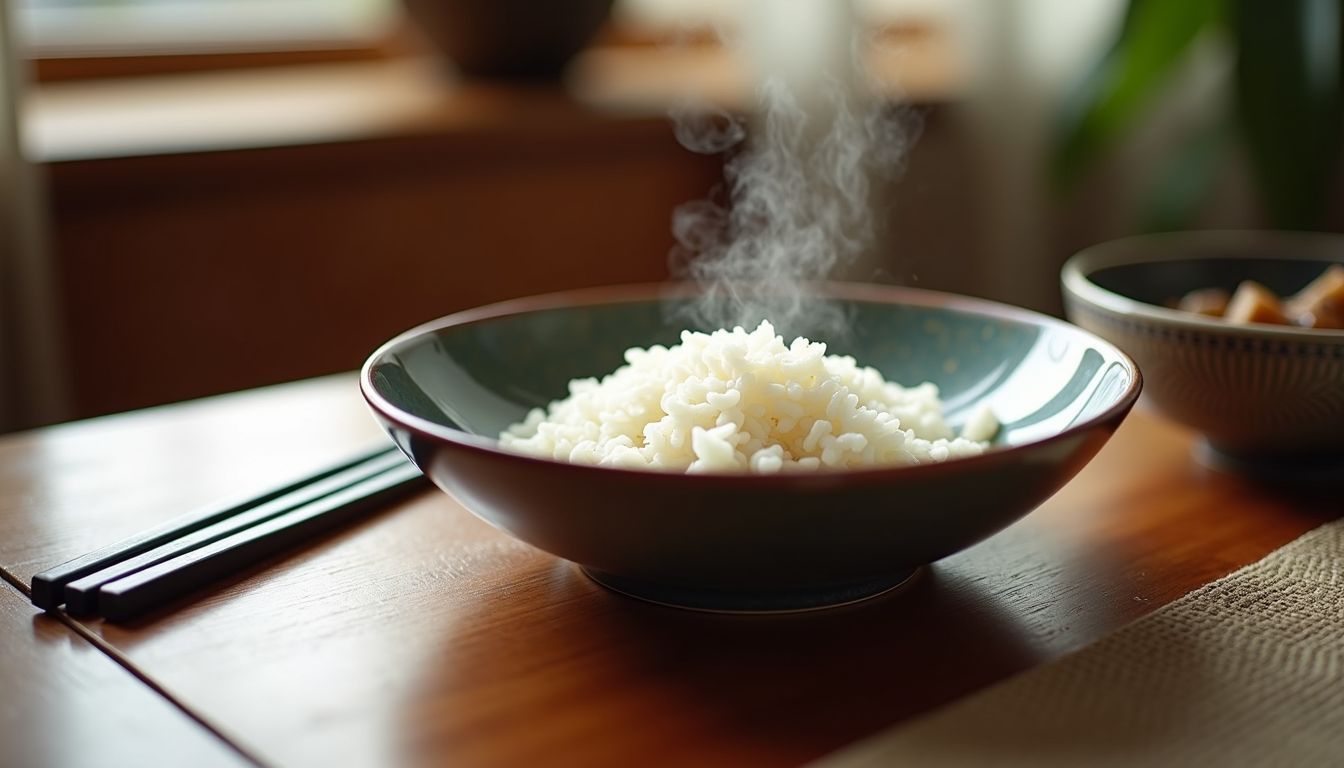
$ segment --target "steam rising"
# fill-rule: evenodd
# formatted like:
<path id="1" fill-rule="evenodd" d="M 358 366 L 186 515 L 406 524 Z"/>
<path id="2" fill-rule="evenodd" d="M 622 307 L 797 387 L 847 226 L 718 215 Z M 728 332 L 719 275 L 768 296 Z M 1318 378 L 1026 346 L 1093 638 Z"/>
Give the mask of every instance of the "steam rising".
<path id="1" fill-rule="evenodd" d="M 725 165 L 726 187 L 718 199 L 697 200 L 680 205 L 673 214 L 674 272 L 700 284 L 706 296 L 697 305 L 697 321 L 709 327 L 754 327 L 765 318 L 787 333 L 807 329 L 814 333 L 839 334 L 845 322 L 838 308 L 817 299 L 808 284 L 828 278 L 875 244 L 877 217 L 873 211 L 874 184 L 894 175 L 914 133 L 909 116 L 885 107 L 860 87 L 852 27 L 846 23 L 843 55 L 831 58 L 844 68 L 813 69 L 800 76 L 798 68 L 764 75 L 757 90 L 757 111 L 749 124 L 720 113 L 683 113 L 674 115 L 677 139 L 690 150 L 703 153 L 729 152 Z"/>

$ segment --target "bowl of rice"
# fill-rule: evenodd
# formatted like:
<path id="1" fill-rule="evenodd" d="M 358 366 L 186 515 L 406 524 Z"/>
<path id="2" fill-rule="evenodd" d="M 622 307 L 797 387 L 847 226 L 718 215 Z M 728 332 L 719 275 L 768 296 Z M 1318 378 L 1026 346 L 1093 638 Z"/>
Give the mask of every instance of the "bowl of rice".
<path id="1" fill-rule="evenodd" d="M 521 299 L 462 312 L 412 329 L 377 349 L 363 367 L 359 384 L 375 416 L 418 467 L 472 513 L 524 542 L 579 565 L 588 576 L 611 589 L 660 603 L 711 611 L 800 611 L 852 602 L 891 590 L 924 565 L 966 548 L 1023 516 L 1061 487 L 1098 451 L 1131 408 L 1142 384 L 1137 366 L 1112 344 L 1065 322 L 1002 304 L 932 292 L 876 285 L 829 284 L 820 290 L 828 306 L 846 320 L 843 327 L 821 332 L 796 319 L 790 327 L 708 328 L 692 323 L 695 288 L 671 285 L 620 286 Z"/>

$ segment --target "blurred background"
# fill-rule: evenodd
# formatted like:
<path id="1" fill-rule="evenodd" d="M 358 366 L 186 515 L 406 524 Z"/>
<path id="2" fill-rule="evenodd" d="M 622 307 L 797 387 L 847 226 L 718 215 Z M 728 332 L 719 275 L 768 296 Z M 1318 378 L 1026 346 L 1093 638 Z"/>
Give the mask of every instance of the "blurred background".
<path id="1" fill-rule="evenodd" d="M 379 343 L 419 322 L 485 302 L 565 288 L 666 279 L 673 207 L 706 195 L 722 178 L 723 156 L 693 154 L 676 144 L 667 114 L 691 100 L 750 117 L 756 68 L 732 41 L 765 15 L 789 12 L 783 0 L 0 0 L 0 431 L 99 415 L 355 368 Z M 864 62 L 885 97 L 920 119 L 901 177 L 878 195 L 881 241 L 842 276 L 971 294 L 1058 313 L 1058 269 L 1068 255 L 1099 240 L 1158 229 L 1247 228 L 1339 229 L 1344 223 L 1340 154 L 1341 0 L 865 0 L 854 7 L 865 38 Z"/>

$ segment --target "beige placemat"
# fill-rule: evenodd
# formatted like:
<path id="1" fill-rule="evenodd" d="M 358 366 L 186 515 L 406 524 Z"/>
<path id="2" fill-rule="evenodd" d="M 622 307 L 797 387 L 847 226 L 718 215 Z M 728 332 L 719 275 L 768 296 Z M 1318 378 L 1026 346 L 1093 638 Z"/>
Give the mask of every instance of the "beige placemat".
<path id="1" fill-rule="evenodd" d="M 936 766 L 1261 765 L 1344 766 L 1344 523 L 1344 519 L 1318 528 L 1255 563 L 1191 593 L 1082 650 L 1008 680 L 922 718 L 890 729 L 820 761 L 827 768 L 900 765 Z"/>

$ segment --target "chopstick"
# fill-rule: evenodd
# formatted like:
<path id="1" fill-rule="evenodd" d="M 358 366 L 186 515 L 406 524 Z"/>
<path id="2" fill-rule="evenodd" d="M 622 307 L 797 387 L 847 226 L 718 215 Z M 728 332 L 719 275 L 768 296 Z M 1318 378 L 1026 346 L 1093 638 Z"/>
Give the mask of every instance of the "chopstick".
<path id="1" fill-rule="evenodd" d="M 211 543 L 298 507 L 344 489 L 395 467 L 406 465 L 405 459 L 395 450 L 375 456 L 354 466 L 304 486 L 292 492 L 181 536 L 140 554 L 110 565 L 66 584 L 64 598 L 67 612 L 78 615 L 95 613 L 98 609 L 99 588 L 104 584 Z"/>
<path id="2" fill-rule="evenodd" d="M 395 447 L 389 446 L 372 451 L 365 451 L 351 458 L 289 483 L 261 493 L 209 506 L 201 510 L 186 514 L 163 524 L 87 554 L 35 575 L 31 581 L 31 600 L 36 606 L 52 610 L 65 602 L 65 585 L 103 569 L 144 553 L 168 542 L 195 532 L 238 514 L 302 490 L 312 484 L 380 457 L 396 455 Z"/>
<path id="3" fill-rule="evenodd" d="M 416 467 L 408 463 L 385 471 L 352 486 L 294 509 L 207 545 L 101 585 L 98 604 L 101 615 L 111 621 L 127 621 L 155 608 L 172 599 L 228 574 L 238 571 L 314 535 L 331 529 L 404 493 L 423 477 Z"/>

